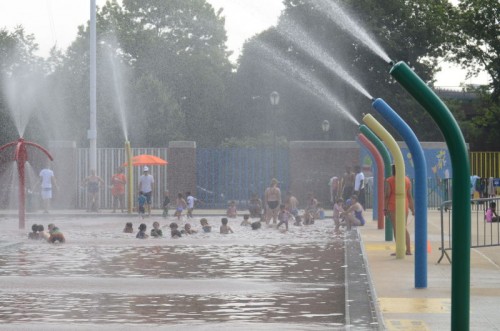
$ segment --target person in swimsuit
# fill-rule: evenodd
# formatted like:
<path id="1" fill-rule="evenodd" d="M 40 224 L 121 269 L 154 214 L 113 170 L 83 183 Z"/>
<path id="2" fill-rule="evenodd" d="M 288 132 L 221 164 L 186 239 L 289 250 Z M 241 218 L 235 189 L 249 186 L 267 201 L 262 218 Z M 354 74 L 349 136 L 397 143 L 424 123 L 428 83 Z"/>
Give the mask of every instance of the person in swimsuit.
<path id="1" fill-rule="evenodd" d="M 278 186 L 279 183 L 277 179 L 273 178 L 270 185 L 265 191 L 264 197 L 266 205 L 266 217 L 265 219 L 267 224 L 269 224 L 270 219 L 273 218 L 273 224 L 276 224 L 279 211 L 279 207 L 281 203 L 281 192 Z"/>
<path id="2" fill-rule="evenodd" d="M 84 179 L 83 186 L 87 188 L 88 203 L 87 206 L 87 212 L 92 211 L 97 212 L 99 208 L 99 200 L 98 195 L 101 185 L 105 183 L 102 178 L 96 175 L 96 172 L 93 168 L 90 172 L 90 176 Z"/>
<path id="3" fill-rule="evenodd" d="M 187 205 L 182 193 L 178 193 L 178 197 L 176 199 L 176 210 L 174 216 L 176 216 L 180 222 L 181 219 L 183 210 L 186 209 Z"/>
<path id="4" fill-rule="evenodd" d="M 353 226 L 362 226 L 365 224 L 365 220 L 363 216 L 363 212 L 364 210 L 362 206 L 358 201 L 358 197 L 354 194 L 351 198 L 352 203 L 350 207 L 344 212 L 341 214 L 344 218 L 347 226 L 347 230 L 351 230 L 352 225 Z"/>

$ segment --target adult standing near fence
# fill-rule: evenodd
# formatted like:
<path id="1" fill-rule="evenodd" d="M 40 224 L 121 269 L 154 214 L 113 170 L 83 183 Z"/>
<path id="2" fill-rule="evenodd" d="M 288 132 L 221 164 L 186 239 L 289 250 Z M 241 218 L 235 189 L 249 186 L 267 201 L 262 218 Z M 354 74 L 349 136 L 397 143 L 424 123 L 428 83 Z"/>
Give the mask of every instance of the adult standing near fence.
<path id="1" fill-rule="evenodd" d="M 146 207 L 149 217 L 151 214 L 152 192 L 153 192 L 154 186 L 154 178 L 149 172 L 149 168 L 146 166 L 144 166 L 143 171 L 143 175 L 140 176 L 138 186 L 138 190 L 143 192 L 146 198 Z"/>
<path id="2" fill-rule="evenodd" d="M 119 204 L 122 213 L 124 212 L 125 200 L 125 191 L 126 177 L 124 174 L 124 170 L 122 167 L 118 167 L 115 174 L 114 173 L 111 179 L 111 191 L 113 199 L 113 213 L 117 212 L 116 211 L 117 205 Z"/>
<path id="3" fill-rule="evenodd" d="M 39 183 L 41 186 L 41 195 L 43 202 L 44 213 L 48 213 L 50 206 L 50 202 L 52 198 L 52 187 L 58 188 L 57 183 L 54 174 L 53 170 L 51 170 L 48 163 L 46 167 L 40 171 L 39 176 L 40 178 Z"/>
<path id="4" fill-rule="evenodd" d="M 390 218 L 393 228 L 394 238 L 396 238 L 396 223 L 397 223 L 395 219 L 396 215 L 396 202 L 395 198 L 396 194 L 396 169 L 395 165 L 392 165 L 392 176 L 386 179 L 385 192 L 385 197 L 384 201 L 385 211 Z M 413 216 L 414 214 L 414 204 L 412 194 L 411 182 L 407 175 L 405 178 L 405 223 L 408 216 L 408 211 L 411 210 Z M 406 230 L 406 255 L 412 255 L 411 250 L 410 236 L 407 228 Z M 395 253 L 391 254 L 395 256 Z"/>
<path id="5" fill-rule="evenodd" d="M 355 166 L 355 178 L 354 189 L 354 193 L 357 197 L 358 202 L 363 206 L 364 209 L 365 205 L 365 177 L 362 171 L 360 166 Z"/>
<path id="6" fill-rule="evenodd" d="M 266 211 L 266 223 L 269 224 L 270 219 L 273 218 L 273 224 L 276 224 L 279 211 L 279 207 L 281 203 L 281 192 L 278 186 L 279 183 L 277 179 L 273 178 L 271 181 L 270 187 L 266 188 L 264 196 Z"/>

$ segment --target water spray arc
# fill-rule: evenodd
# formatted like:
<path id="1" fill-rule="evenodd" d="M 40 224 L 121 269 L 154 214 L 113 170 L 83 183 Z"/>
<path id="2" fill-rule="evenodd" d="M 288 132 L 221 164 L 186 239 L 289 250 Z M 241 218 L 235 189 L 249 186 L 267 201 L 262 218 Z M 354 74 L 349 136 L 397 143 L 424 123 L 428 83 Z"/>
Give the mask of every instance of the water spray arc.
<path id="1" fill-rule="evenodd" d="M 133 212 L 133 200 L 134 202 L 133 195 L 134 186 L 133 175 L 132 153 L 130 143 L 127 139 L 125 142 L 126 164 L 127 162 L 127 180 L 128 184 L 127 189 L 127 211 L 129 215 Z"/>
<path id="2" fill-rule="evenodd" d="M 396 112 L 383 100 L 379 98 L 372 103 L 373 108 L 379 112 L 396 130 L 404 139 L 411 153 L 414 164 L 415 178 L 414 190 L 415 194 L 415 269 L 414 279 L 416 288 L 427 288 L 427 191 L 427 164 L 423 150 L 416 136 L 412 130 Z"/>
<path id="3" fill-rule="evenodd" d="M 470 325 L 470 264 L 471 224 L 470 178 L 470 165 L 466 143 L 458 124 L 449 110 L 436 94 L 426 85 L 424 81 L 403 62 L 398 62 L 391 68 L 390 73 L 424 108 L 432 117 L 442 132 L 450 153 L 453 174 L 452 185 L 452 240 L 453 244 L 452 257 L 451 312 L 451 330 L 469 330 Z"/>
<path id="4" fill-rule="evenodd" d="M 47 150 L 41 146 L 35 143 L 23 140 L 25 139 L 21 137 L 16 141 L 10 142 L 0 147 L 0 152 L 11 146 L 16 146 L 13 160 L 17 163 L 19 186 L 18 198 L 19 200 L 18 212 L 19 222 L 19 229 L 25 229 L 25 164 L 28 160 L 27 146 L 31 146 L 37 148 L 47 155 L 47 156 L 52 162 L 53 158 Z"/>
<path id="5" fill-rule="evenodd" d="M 369 113 L 363 117 L 363 121 L 382 139 L 391 152 L 394 158 L 394 162 L 396 169 L 395 181 L 396 181 L 395 197 L 396 207 L 394 224 L 396 225 L 396 258 L 401 259 L 405 258 L 405 248 L 406 226 L 405 221 L 406 217 L 405 212 L 405 166 L 402 153 L 396 141 L 382 125 L 371 115 Z"/>
<path id="6" fill-rule="evenodd" d="M 380 224 L 383 229 L 384 211 L 384 176 L 383 171 L 384 167 L 384 163 L 381 155 L 375 146 L 363 133 L 358 134 L 358 138 L 360 142 L 371 154 L 373 159 L 376 166 L 376 173 L 374 177 L 374 187 L 376 188 L 376 192 L 375 197 L 378 199 L 374 199 L 374 215 L 376 210 L 376 218 L 378 222 L 378 228 L 381 229 Z"/>
<path id="7" fill-rule="evenodd" d="M 391 160 L 390 153 L 380 139 L 365 125 L 360 125 L 359 129 L 374 145 L 376 147 L 382 158 L 384 163 L 384 178 L 386 179 L 391 176 Z M 384 229 L 384 223 L 385 225 L 385 241 L 392 241 L 393 239 L 392 226 L 391 222 L 387 222 L 388 216 L 385 216 L 385 223 L 383 219 L 378 219 L 378 229 Z"/>

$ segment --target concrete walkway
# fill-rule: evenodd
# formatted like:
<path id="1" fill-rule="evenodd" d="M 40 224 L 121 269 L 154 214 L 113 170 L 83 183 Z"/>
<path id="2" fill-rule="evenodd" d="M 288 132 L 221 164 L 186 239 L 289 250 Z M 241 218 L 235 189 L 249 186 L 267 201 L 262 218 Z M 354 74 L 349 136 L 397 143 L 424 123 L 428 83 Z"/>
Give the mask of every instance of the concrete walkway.
<path id="1" fill-rule="evenodd" d="M 437 265 L 440 255 L 440 212 L 431 209 L 428 213 L 428 239 L 430 243 L 431 252 L 428 256 L 428 289 L 415 289 L 414 284 L 414 256 L 407 256 L 403 259 L 397 259 L 389 254 L 395 251 L 395 242 L 385 242 L 385 230 L 377 230 L 377 222 L 371 221 L 359 229 L 378 307 L 383 318 L 383 322 L 386 330 L 451 330 L 451 266 L 446 257 Z M 490 247 L 471 250 L 470 322 L 470 330 L 500 330 L 500 247 Z M 413 231 L 414 224 L 409 225 L 413 245 L 414 241 Z"/>

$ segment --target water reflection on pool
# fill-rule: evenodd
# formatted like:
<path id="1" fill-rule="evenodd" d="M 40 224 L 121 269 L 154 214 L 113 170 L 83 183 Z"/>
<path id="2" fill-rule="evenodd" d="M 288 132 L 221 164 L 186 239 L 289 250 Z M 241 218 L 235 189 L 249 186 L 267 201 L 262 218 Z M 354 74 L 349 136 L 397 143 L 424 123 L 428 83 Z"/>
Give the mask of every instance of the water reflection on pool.
<path id="1" fill-rule="evenodd" d="M 201 233 L 175 240 L 170 238 L 139 240 L 132 234 L 120 233 L 127 218 L 102 217 L 94 219 L 68 219 L 54 220 L 68 238 L 65 245 L 52 245 L 26 239 L 26 233 L 16 229 L 17 223 L 11 219 L 0 219 L 0 225 L 7 230 L 0 234 L 0 279 L 7 290 L 0 293 L 0 320 L 4 323 L 56 323 L 105 324 L 120 323 L 148 325 L 164 324 L 187 325 L 191 323 L 219 323 L 230 322 L 233 327 L 250 323 L 268 323 L 268 327 L 288 325 L 295 327 L 314 325 L 326 329 L 343 326 L 345 322 L 344 247 L 342 236 L 332 236 L 331 219 L 306 227 L 292 227 L 288 233 L 266 228 L 256 231 L 238 225 L 240 220 L 231 221 L 235 234 Z M 153 221 L 159 221 L 164 226 L 170 223 L 158 218 L 145 219 L 149 230 Z M 220 224 L 219 218 L 209 218 L 212 225 Z M 28 229 L 37 220 L 29 220 Z M 134 219 L 134 229 L 139 222 Z"/>

